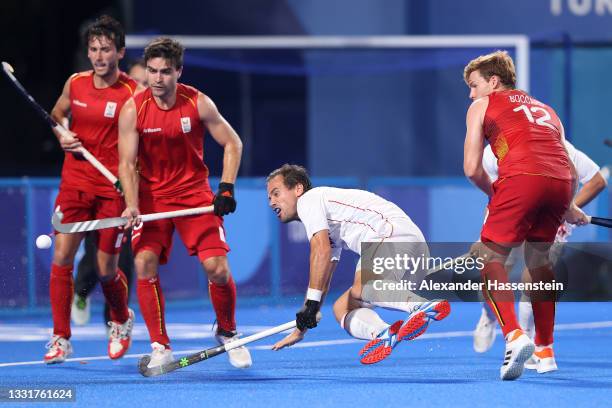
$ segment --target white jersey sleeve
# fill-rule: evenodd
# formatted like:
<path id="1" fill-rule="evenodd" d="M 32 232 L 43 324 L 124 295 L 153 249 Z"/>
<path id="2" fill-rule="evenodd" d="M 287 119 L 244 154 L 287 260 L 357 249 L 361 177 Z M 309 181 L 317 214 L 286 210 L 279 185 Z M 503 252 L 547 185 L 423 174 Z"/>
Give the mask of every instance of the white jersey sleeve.
<path id="1" fill-rule="evenodd" d="M 600 168 L 594 161 L 581 151 L 575 148 L 572 144 L 565 140 L 565 145 L 568 151 L 570 159 L 573 163 L 576 169 L 577 174 L 580 184 L 585 184 L 593 178 Z"/>
<path id="2" fill-rule="evenodd" d="M 485 147 L 483 153 L 482 164 L 485 171 L 488 175 L 492 182 L 496 181 L 498 177 L 498 164 L 497 159 L 492 151 L 491 145 L 490 144 Z"/>
<path id="3" fill-rule="evenodd" d="M 330 235 L 330 244 L 332 247 L 332 261 L 339 261 L 342 248 L 342 244 L 333 239 L 331 230 L 327 218 L 327 211 L 325 199 L 320 189 L 312 189 L 304 194 L 298 199 L 297 206 L 298 217 L 303 224 L 309 241 L 312 239 L 313 235 L 322 230 L 327 230 Z"/>
<path id="4" fill-rule="evenodd" d="M 330 229 L 327 219 L 324 197 L 318 190 L 311 190 L 300 197 L 297 203 L 297 208 L 298 216 L 305 227 L 308 239 L 310 241 L 313 235 L 317 232 Z"/>

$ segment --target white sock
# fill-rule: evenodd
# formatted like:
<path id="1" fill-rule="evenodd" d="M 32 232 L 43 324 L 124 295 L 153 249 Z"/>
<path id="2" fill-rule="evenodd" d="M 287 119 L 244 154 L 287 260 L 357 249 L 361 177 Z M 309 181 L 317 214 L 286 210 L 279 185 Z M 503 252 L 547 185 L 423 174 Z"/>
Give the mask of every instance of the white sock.
<path id="1" fill-rule="evenodd" d="M 521 295 L 518 310 L 518 322 L 520 326 L 528 336 L 528 337 L 533 338 L 535 333 L 533 313 L 533 310 L 531 302 L 525 295 Z"/>
<path id="2" fill-rule="evenodd" d="M 382 320 L 376 312 L 367 308 L 358 308 L 347 313 L 340 322 L 341 327 L 350 335 L 355 338 L 366 340 L 371 340 L 377 337 L 379 333 L 387 328 L 389 324 Z"/>
<path id="3" fill-rule="evenodd" d="M 392 310 L 397 310 L 406 312 L 411 313 L 422 304 L 425 303 L 420 301 L 414 302 L 397 302 L 375 301 L 371 301 L 373 302 L 368 302 L 370 305 L 387 309 Z"/>

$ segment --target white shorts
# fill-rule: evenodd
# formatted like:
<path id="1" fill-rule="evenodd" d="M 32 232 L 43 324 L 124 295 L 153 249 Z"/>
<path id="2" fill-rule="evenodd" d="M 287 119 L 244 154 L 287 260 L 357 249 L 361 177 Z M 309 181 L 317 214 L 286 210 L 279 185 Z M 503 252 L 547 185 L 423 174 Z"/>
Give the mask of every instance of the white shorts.
<path id="1" fill-rule="evenodd" d="M 408 219 L 397 218 L 390 220 L 393 227 L 393 231 L 390 237 L 381 238 L 375 241 L 364 241 L 368 243 L 384 244 L 376 247 L 376 252 L 371 256 L 382 257 L 395 257 L 396 254 L 401 253 L 415 258 L 420 257 L 429 257 L 429 249 L 424 237 L 420 230 L 415 230 L 415 224 Z M 385 278 L 400 281 L 404 275 L 396 272 Z M 355 273 L 361 270 L 361 256 L 356 266 Z M 423 274 L 416 270 L 416 274 Z M 390 245 L 395 242 L 399 245 Z"/>

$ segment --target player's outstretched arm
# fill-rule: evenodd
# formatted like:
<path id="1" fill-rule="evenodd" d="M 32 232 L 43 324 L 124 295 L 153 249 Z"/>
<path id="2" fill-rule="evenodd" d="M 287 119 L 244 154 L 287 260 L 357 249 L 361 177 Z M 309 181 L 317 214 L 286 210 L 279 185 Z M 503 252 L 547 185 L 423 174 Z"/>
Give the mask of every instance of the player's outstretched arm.
<path id="1" fill-rule="evenodd" d="M 124 105 L 120 113 L 118 125 L 119 129 L 119 139 L 118 143 L 119 155 L 119 176 L 121 184 L 123 188 L 126 205 L 126 209 L 122 215 L 129 218 L 128 228 L 134 225 L 138 224 L 138 216 L 140 215 L 138 209 L 138 184 L 139 180 L 136 165 L 138 153 L 139 137 L 136 126 L 137 118 L 136 105 L 134 99 L 130 98 Z"/>
<path id="2" fill-rule="evenodd" d="M 296 315 L 296 326 L 300 330 L 310 329 L 316 327 L 317 323 L 316 315 L 319 311 L 328 288 L 335 265 L 331 260 L 332 252 L 328 230 L 324 229 L 314 233 L 310 241 L 310 261 L 309 284 L 305 302 L 302 308 Z"/>
<path id="3" fill-rule="evenodd" d="M 464 146 L 464 172 L 467 178 L 490 197 L 492 194 L 492 185 L 489 177 L 482 166 L 482 161 L 484 146 L 484 133 L 482 127 L 485 113 L 488 103 L 488 98 L 482 98 L 473 102 L 467 113 L 466 120 L 466 134 Z"/>
<path id="4" fill-rule="evenodd" d="M 331 261 L 332 251 L 330 243 L 328 230 L 323 230 L 314 234 L 311 239 L 310 270 L 309 286 L 304 305 L 296 315 L 296 321 L 297 327 L 294 331 L 278 342 L 271 348 L 276 351 L 294 345 L 303 339 L 308 329 L 316 326 L 321 317 L 319 311 L 327 293 L 333 273 L 337 265 L 337 261 Z"/>

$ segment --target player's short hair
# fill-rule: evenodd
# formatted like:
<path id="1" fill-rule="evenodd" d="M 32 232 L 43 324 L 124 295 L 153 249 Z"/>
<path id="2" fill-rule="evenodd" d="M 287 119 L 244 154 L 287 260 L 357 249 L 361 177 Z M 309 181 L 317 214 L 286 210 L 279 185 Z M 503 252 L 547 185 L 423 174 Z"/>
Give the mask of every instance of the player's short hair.
<path id="1" fill-rule="evenodd" d="M 512 59 L 507 51 L 498 50 L 492 53 L 478 57 L 469 62 L 464 69 L 464 79 L 467 85 L 471 72 L 478 71 L 483 78 L 488 81 L 492 76 L 497 75 L 503 85 L 512 89 L 516 89 L 516 70 Z"/>
<path id="2" fill-rule="evenodd" d="M 167 37 L 160 37 L 155 39 L 145 47 L 143 58 L 146 64 L 150 59 L 157 58 L 163 58 L 169 62 L 176 70 L 180 69 L 183 65 L 184 46 L 177 41 Z"/>
<path id="3" fill-rule="evenodd" d="M 125 32 L 120 22 L 108 15 L 103 15 L 98 18 L 86 28 L 84 35 L 85 44 L 89 44 L 90 40 L 97 37 L 105 37 L 112 41 L 115 45 L 117 50 L 120 50 L 125 47 Z"/>
<path id="4" fill-rule="evenodd" d="M 302 184 L 304 191 L 308 191 L 312 188 L 312 184 L 309 177 L 307 170 L 303 166 L 290 164 L 284 164 L 284 165 L 270 173 L 266 181 L 268 182 L 277 176 L 283 176 L 283 183 L 288 189 L 292 189 L 298 184 Z"/>

